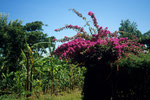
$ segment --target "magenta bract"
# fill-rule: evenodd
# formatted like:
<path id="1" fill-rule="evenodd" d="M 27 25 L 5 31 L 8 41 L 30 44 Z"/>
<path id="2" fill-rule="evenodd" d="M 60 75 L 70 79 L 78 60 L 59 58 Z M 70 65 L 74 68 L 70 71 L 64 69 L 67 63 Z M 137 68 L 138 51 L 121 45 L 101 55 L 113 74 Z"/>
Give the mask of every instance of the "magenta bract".
<path id="1" fill-rule="evenodd" d="M 124 56 L 128 53 L 138 54 L 138 53 L 142 52 L 143 45 L 140 44 L 133 40 L 129 40 L 127 37 L 123 38 L 118 36 L 117 33 L 117 32 L 112 33 L 108 30 L 108 26 L 104 29 L 103 30 L 102 26 L 97 25 L 97 21 L 95 16 L 94 13 L 90 12 L 87 14 L 90 15 L 93 21 L 95 28 L 97 29 L 96 34 L 89 35 L 84 29 L 83 27 L 80 27 L 76 25 L 75 26 L 71 25 L 68 25 L 64 27 L 57 29 L 55 29 L 55 31 L 59 31 L 65 28 L 75 29 L 80 31 L 78 34 L 73 37 L 70 38 L 66 37 L 63 39 L 68 39 L 68 41 L 68 42 L 61 45 L 54 51 L 54 54 L 60 57 L 60 59 L 69 59 L 73 61 L 76 61 L 80 63 L 86 63 L 87 59 L 91 59 L 91 58 L 98 62 L 98 61 L 103 60 L 104 56 L 105 58 L 107 54 L 110 54 L 111 57 L 110 58 L 113 58 L 112 61 L 116 60 Z M 69 39 L 72 39 L 71 42 Z M 109 59 L 110 62 L 111 59 Z M 80 60 L 81 59 L 83 60 Z"/>

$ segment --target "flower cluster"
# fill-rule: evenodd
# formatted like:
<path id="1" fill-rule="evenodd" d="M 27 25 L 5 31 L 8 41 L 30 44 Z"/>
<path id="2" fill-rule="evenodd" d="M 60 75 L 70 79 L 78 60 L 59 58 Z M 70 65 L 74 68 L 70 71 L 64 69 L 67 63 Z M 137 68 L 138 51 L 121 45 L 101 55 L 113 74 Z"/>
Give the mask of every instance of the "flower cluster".
<path id="1" fill-rule="evenodd" d="M 57 41 L 57 39 L 53 39 L 53 41 Z"/>
<path id="2" fill-rule="evenodd" d="M 58 56 L 62 59 L 64 58 L 67 59 L 77 59 L 74 57 L 78 57 L 82 56 L 82 57 L 86 55 L 91 55 L 98 52 L 101 52 L 102 48 L 96 49 L 99 51 L 95 51 L 94 48 L 100 46 L 104 47 L 108 47 L 112 52 L 109 51 L 109 53 L 114 53 L 116 54 L 115 57 L 118 57 L 113 59 L 117 59 L 125 55 L 127 54 L 125 53 L 131 52 L 135 54 L 139 53 L 140 51 L 141 53 L 141 47 L 144 45 L 138 44 L 135 42 L 131 41 L 126 38 L 119 38 L 115 37 L 111 38 L 107 37 L 105 38 L 96 38 L 98 39 L 93 41 L 91 40 L 86 40 L 82 38 L 78 38 L 68 42 L 69 43 L 65 43 L 60 46 L 55 50 L 54 54 Z M 97 54 L 96 58 L 98 56 Z"/>
<path id="3" fill-rule="evenodd" d="M 133 54 L 137 54 L 143 50 L 141 49 L 143 46 L 143 45 L 133 41 L 129 40 L 125 37 L 126 38 L 120 38 L 114 37 L 116 38 L 110 38 L 110 42 L 113 47 L 113 48 L 118 54 L 118 58 L 122 57 L 122 56 L 126 55 L 126 53 L 132 52 Z"/>
<path id="4" fill-rule="evenodd" d="M 61 45 L 54 51 L 54 54 L 60 57 L 60 59 L 71 59 L 72 61 L 76 61 L 79 63 L 83 63 L 81 62 L 87 63 L 85 62 L 90 62 L 91 59 L 94 59 L 95 62 L 98 62 L 105 59 L 109 61 L 113 61 L 118 59 L 124 56 L 128 53 L 138 54 L 138 53 L 142 52 L 143 45 L 140 44 L 133 40 L 129 40 L 127 37 L 123 38 L 119 37 L 117 34 L 117 32 L 111 33 L 108 29 L 107 27 L 103 29 L 103 28 L 98 26 L 97 23 L 96 19 L 93 13 L 89 11 L 88 15 L 89 15 L 92 17 L 94 24 L 95 27 L 99 29 L 98 30 L 97 34 L 88 35 L 87 33 L 82 31 L 84 31 L 84 29 L 78 26 L 68 25 L 65 27 L 63 28 L 77 29 L 81 31 L 82 33 L 76 33 L 78 34 L 70 38 L 65 36 L 63 40 L 64 41 L 69 41 L 68 42 Z M 56 30 L 57 31 L 61 30 L 61 28 Z M 108 58 L 106 57 L 109 56 Z"/>
<path id="5" fill-rule="evenodd" d="M 64 58 L 68 58 L 66 59 L 71 58 L 74 57 L 72 56 L 78 55 L 83 51 L 88 48 L 89 48 L 94 45 L 94 42 L 92 42 L 88 40 L 88 41 L 82 38 L 78 38 L 76 39 L 72 40 L 74 41 L 70 41 L 67 43 L 65 43 L 58 47 L 54 52 L 55 55 L 60 56 L 60 59 Z"/>
<path id="6" fill-rule="evenodd" d="M 94 13 L 91 12 L 91 11 L 88 13 L 89 17 L 90 15 L 92 19 L 95 27 L 98 28 L 99 28 L 99 24 L 98 26 L 97 20 L 94 14 Z"/>

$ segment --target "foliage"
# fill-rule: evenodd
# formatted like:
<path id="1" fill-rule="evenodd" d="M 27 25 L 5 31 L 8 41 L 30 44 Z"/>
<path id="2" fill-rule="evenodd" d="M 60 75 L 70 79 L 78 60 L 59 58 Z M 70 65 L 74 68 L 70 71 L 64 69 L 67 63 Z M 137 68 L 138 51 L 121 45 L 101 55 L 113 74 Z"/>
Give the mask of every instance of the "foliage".
<path id="1" fill-rule="evenodd" d="M 45 58 L 39 62 L 37 62 L 41 65 L 35 65 L 35 69 L 38 73 L 34 75 L 37 76 L 40 72 L 40 76 L 41 78 L 42 76 L 43 80 L 40 80 L 40 77 L 39 79 L 39 81 L 41 81 L 41 86 L 42 89 L 44 93 L 48 92 L 56 94 L 62 91 L 67 91 L 71 89 L 74 89 L 76 87 L 82 88 L 83 82 L 84 77 L 82 76 L 85 69 L 83 68 L 78 68 L 74 66 L 76 65 L 68 64 L 67 63 L 63 61 L 62 63 L 62 61 L 55 58 L 49 57 L 47 57 Z"/>
<path id="2" fill-rule="evenodd" d="M 19 69 L 20 67 L 18 65 L 19 59 L 20 61 L 20 56 L 21 52 L 20 48 L 24 48 L 24 43 L 25 39 L 24 37 L 25 33 L 23 29 L 23 26 L 21 24 L 22 22 L 17 20 L 8 22 L 8 20 L 7 22 L 8 18 L 7 15 L 0 14 L 0 41 L 1 59 L 2 57 L 4 62 L 5 60 L 5 65 L 8 67 L 4 69 L 0 69 L 4 71 L 2 72 L 6 72 L 7 69 L 9 71 L 7 72 L 15 71 Z"/>
<path id="3" fill-rule="evenodd" d="M 43 31 L 42 27 L 44 24 L 40 21 L 34 21 L 36 22 L 26 23 L 26 25 L 24 27 L 25 32 L 26 30 L 26 36 L 25 34 L 26 40 L 26 42 L 30 45 L 28 46 L 32 47 L 32 50 L 35 51 L 35 49 L 39 51 L 37 52 L 41 52 L 42 55 L 43 51 L 45 54 L 46 52 L 45 48 L 48 48 L 48 43 L 46 42 L 50 42 L 48 40 L 47 34 L 45 34 L 41 31 Z M 39 45 L 34 45 L 38 43 L 43 43 Z"/>
<path id="4" fill-rule="evenodd" d="M 38 99 L 40 92 L 54 94 L 58 94 L 59 92 L 70 91 L 76 88 L 77 88 L 81 89 L 83 85 L 83 80 L 84 78 L 83 73 L 84 73 L 86 69 L 84 68 L 74 67 L 77 65 L 70 64 L 70 62 L 61 61 L 56 57 L 51 55 L 51 54 L 55 49 L 55 40 L 54 42 L 55 37 L 54 36 L 50 37 L 46 37 L 49 35 L 43 33 L 42 25 L 43 26 L 44 25 L 41 21 L 37 21 L 29 23 L 22 25 L 21 21 L 16 20 L 8 22 L 8 16 L 1 14 L 0 19 L 0 95 L 9 94 L 15 94 L 17 98 L 21 97 L 22 96 L 30 96 L 34 93 Z"/>
<path id="5" fill-rule="evenodd" d="M 35 63 L 34 65 L 32 86 L 33 86 L 33 93 L 35 93 L 38 98 L 40 96 L 38 95 L 40 92 L 54 94 L 56 95 L 62 92 L 67 91 L 69 92 L 77 88 L 82 89 L 83 85 L 84 76 L 82 75 L 85 73 L 86 69 L 83 67 L 81 68 L 74 65 L 60 60 L 56 58 L 50 57 L 47 57 L 43 58 L 39 58 L 35 59 Z M 25 66 L 21 68 L 24 68 L 20 70 L 16 72 L 15 71 L 15 76 L 12 81 L 14 86 L 12 88 L 9 84 L 10 80 L 9 82 L 4 82 L 5 80 L 12 79 L 7 76 L 4 81 L 4 78 L 1 86 L 4 88 L 3 84 L 4 85 L 9 85 L 6 87 L 10 86 L 10 90 L 8 90 L 12 92 L 13 95 L 13 91 L 17 96 L 18 97 L 19 95 L 19 97 L 26 94 L 28 92 L 25 92 L 24 88 L 26 85 L 25 80 L 26 82 L 26 75 L 27 69 L 26 71 L 26 66 Z"/>
<path id="6" fill-rule="evenodd" d="M 147 49 L 149 49 L 150 47 L 149 47 L 150 33 L 149 35 L 150 31 L 146 31 L 148 32 L 142 34 L 137 28 L 137 24 L 134 22 L 131 23 L 128 19 L 124 21 L 122 20 L 120 25 L 121 25 L 119 28 L 120 33 L 120 37 L 128 37 L 128 39 L 137 40 L 138 40 L 139 43 L 146 45 Z"/>
<path id="7" fill-rule="evenodd" d="M 137 100 L 137 99 L 148 100 L 150 91 L 150 74 L 150 53 L 146 53 L 148 54 L 141 54 L 137 56 L 138 55 L 129 54 L 128 57 L 124 58 L 122 58 L 119 62 L 120 69 L 118 73 L 118 77 L 116 78 L 118 83 L 117 84 L 116 88 L 117 92 L 116 94 L 116 98 L 121 99 L 128 99 L 132 97 L 133 98 Z M 121 95 L 124 97 L 119 97 L 119 95 Z M 123 91 L 122 93 L 120 92 Z M 127 96 L 128 94 L 128 98 Z"/>
<path id="8" fill-rule="evenodd" d="M 142 35 L 141 33 L 137 28 L 137 24 L 134 22 L 131 23 L 129 19 L 128 19 L 124 21 L 122 20 L 120 25 L 122 25 L 118 28 L 120 29 L 118 30 L 123 32 L 123 35 L 121 32 L 120 37 L 128 37 L 130 39 L 134 39 L 136 37 L 140 39 L 141 39 Z"/>

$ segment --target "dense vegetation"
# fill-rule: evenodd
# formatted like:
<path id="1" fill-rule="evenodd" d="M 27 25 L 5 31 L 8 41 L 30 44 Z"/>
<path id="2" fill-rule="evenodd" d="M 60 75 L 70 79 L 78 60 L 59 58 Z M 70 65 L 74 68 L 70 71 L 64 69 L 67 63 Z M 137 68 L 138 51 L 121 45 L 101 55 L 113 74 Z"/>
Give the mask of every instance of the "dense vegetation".
<path id="1" fill-rule="evenodd" d="M 149 44 L 144 41 L 149 41 L 149 37 L 141 34 L 141 33 L 137 28 L 137 26 L 135 22 L 132 23 L 128 20 L 121 22 L 121 26 L 118 31 L 111 33 L 108 29 L 108 27 L 104 28 L 98 25 L 98 23 L 94 13 L 90 12 L 87 14 L 92 18 L 93 24 L 92 28 L 90 24 L 85 17 L 74 9 L 71 10 L 74 12 L 86 22 L 86 26 L 85 24 L 83 28 L 76 25 L 67 25 L 54 31 L 61 31 L 64 29 L 72 29 L 77 31 L 76 35 L 72 37 L 65 37 L 61 40 L 66 42 L 60 46 L 55 50 L 54 54 L 63 59 L 69 59 L 73 63 L 83 65 L 87 68 L 87 72 L 85 73 L 85 77 L 83 91 L 83 100 L 94 100 L 98 99 L 107 100 L 148 100 L 150 91 L 149 88 L 150 87 L 149 82 L 150 78 L 149 71 L 149 60 L 146 60 L 149 58 L 148 49 Z M 84 29 L 89 29 L 87 30 Z"/>
<path id="2" fill-rule="evenodd" d="M 79 88 L 77 89 L 82 89 L 83 83 L 83 78 L 84 80 L 83 74 L 86 70 L 85 68 L 81 67 L 76 67 L 77 65 L 72 64 L 68 61 L 63 61 L 53 55 L 52 54 L 55 48 L 55 42 L 52 40 L 56 37 L 53 36 L 48 38 L 48 35 L 44 33 L 43 32 L 42 26 L 44 25 L 41 21 L 37 21 L 29 23 L 22 25 L 22 22 L 17 20 L 13 21 L 8 21 L 8 19 L 7 15 L 1 14 L 0 17 L 0 93 L 1 97 L 6 94 L 15 94 L 17 98 L 21 96 L 26 96 L 28 97 L 32 95 L 32 94 L 37 96 L 38 97 L 40 93 L 54 94 L 58 94 L 61 92 L 65 92 L 65 91 L 69 92 L 74 89 Z"/>
<path id="3" fill-rule="evenodd" d="M 78 32 L 74 37 L 68 37 L 66 36 L 62 39 L 56 39 L 54 36 L 48 37 L 48 35 L 43 32 L 42 26 L 45 26 L 41 21 L 37 21 L 29 23 L 23 25 L 21 21 L 17 20 L 13 21 L 8 21 L 8 16 L 0 13 L 0 99 L 5 99 L 8 95 L 14 98 L 25 97 L 29 98 L 34 96 L 38 99 L 41 94 L 51 95 L 58 95 L 64 92 L 70 92 L 77 89 L 82 90 L 84 95 L 83 100 L 90 100 L 100 98 L 104 100 L 111 100 L 109 99 L 118 100 L 146 100 L 149 98 L 150 88 L 149 83 L 150 85 L 150 55 L 149 51 L 150 45 L 149 43 L 150 39 L 150 30 L 143 34 L 137 29 L 137 25 L 134 21 L 133 23 L 128 20 L 123 21 L 122 20 L 118 31 L 111 33 L 106 26 L 106 28 L 99 26 L 94 13 L 90 12 L 88 14 L 92 19 L 93 25 L 80 13 L 73 9 L 71 10 L 75 13 L 85 21 L 84 27 L 80 27 L 76 25 L 67 25 L 64 27 L 54 30 L 56 31 L 60 31 L 64 29 L 72 29 Z M 58 42 L 65 42 L 55 50 L 55 43 Z"/>

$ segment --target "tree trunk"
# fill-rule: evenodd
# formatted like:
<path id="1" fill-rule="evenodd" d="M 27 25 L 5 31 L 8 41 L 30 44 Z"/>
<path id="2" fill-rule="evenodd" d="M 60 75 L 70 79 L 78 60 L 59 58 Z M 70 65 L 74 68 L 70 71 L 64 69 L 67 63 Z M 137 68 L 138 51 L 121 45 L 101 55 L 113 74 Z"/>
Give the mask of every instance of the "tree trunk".
<path id="1" fill-rule="evenodd" d="M 29 92 L 29 53 L 27 52 L 26 54 L 27 62 L 26 66 L 27 72 L 26 85 L 27 97 L 29 97 L 31 95 L 27 92 Z"/>
<path id="2" fill-rule="evenodd" d="M 32 96 L 32 76 L 33 68 L 33 64 L 32 66 L 30 76 L 30 92 Z"/>

